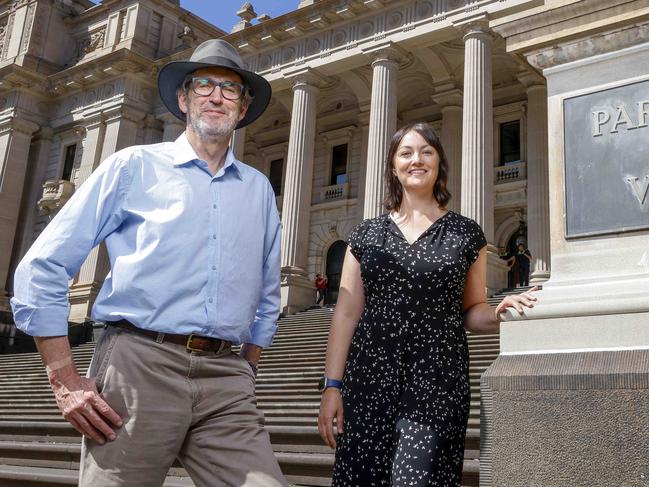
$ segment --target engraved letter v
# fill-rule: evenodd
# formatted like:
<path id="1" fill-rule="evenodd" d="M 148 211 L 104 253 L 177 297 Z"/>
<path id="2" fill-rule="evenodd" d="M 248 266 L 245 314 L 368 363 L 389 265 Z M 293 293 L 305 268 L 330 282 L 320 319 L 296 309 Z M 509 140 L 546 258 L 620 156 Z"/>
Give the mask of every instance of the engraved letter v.
<path id="1" fill-rule="evenodd" d="M 649 190 L 649 175 L 644 177 L 644 183 L 643 187 L 642 187 L 638 177 L 627 177 L 626 179 L 630 184 L 637 199 L 641 205 L 643 205 L 647 197 Z"/>

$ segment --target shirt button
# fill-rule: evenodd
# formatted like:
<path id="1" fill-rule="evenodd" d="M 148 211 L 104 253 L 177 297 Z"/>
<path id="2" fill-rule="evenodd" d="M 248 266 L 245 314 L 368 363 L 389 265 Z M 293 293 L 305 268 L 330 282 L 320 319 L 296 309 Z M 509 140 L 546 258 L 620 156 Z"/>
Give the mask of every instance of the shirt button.
<path id="1" fill-rule="evenodd" d="M 216 270 L 216 266 L 213 265 L 212 268 L 213 272 L 214 271 Z"/>
<path id="2" fill-rule="evenodd" d="M 212 207 L 214 208 L 212 209 L 214 209 L 218 208 L 217 207 L 216 203 L 215 205 L 214 203 Z"/>
<path id="3" fill-rule="evenodd" d="M 210 303 L 214 302 L 213 301 L 213 298 L 209 298 L 208 301 Z"/>
<path id="4" fill-rule="evenodd" d="M 217 237 L 216 233 L 215 235 L 214 233 L 212 236 L 213 239 L 216 239 Z"/>

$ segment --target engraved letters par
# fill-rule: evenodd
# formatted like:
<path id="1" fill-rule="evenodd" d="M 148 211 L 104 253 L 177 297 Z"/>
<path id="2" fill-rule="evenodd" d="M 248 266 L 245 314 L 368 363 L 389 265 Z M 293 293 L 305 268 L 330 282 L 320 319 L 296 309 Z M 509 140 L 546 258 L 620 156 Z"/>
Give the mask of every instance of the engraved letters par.
<path id="1" fill-rule="evenodd" d="M 638 102 L 633 105 L 623 105 L 602 109 L 592 110 L 592 133 L 593 137 L 603 136 L 606 132 L 613 134 L 618 133 L 619 129 L 630 130 L 649 126 L 649 100 L 644 100 Z"/>

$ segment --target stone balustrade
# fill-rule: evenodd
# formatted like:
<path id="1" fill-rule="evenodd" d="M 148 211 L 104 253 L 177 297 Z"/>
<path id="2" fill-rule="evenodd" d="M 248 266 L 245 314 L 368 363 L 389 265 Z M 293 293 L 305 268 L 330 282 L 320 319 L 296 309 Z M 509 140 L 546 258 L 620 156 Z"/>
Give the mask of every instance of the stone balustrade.
<path id="1" fill-rule="evenodd" d="M 38 202 L 38 208 L 46 213 L 57 212 L 68 201 L 75 191 L 75 187 L 72 182 L 65 180 L 48 180 L 43 186 L 43 193 L 42 197 Z"/>
<path id="2" fill-rule="evenodd" d="M 495 184 L 500 184 L 515 181 L 527 180 L 527 166 L 526 162 L 518 162 L 520 163 L 504 166 L 495 167 L 494 178 Z"/>
<path id="3" fill-rule="evenodd" d="M 320 202 L 326 202 L 347 199 L 349 194 L 349 183 L 344 183 L 342 184 L 334 185 L 322 187 L 320 191 Z"/>

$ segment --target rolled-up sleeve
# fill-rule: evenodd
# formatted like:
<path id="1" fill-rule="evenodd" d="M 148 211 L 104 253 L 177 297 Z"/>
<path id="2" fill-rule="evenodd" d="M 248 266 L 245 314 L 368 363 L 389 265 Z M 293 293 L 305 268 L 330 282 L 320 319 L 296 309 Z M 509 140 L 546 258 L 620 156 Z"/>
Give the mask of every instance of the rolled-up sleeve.
<path id="1" fill-rule="evenodd" d="M 17 267 L 14 280 L 14 296 L 11 301 L 16 326 L 25 333 L 34 336 L 65 336 L 68 332 L 68 283 L 79 270 L 89 252 L 122 223 L 122 202 L 126 195 L 129 177 L 127 164 L 117 153 L 104 161 L 78 189 L 69 201 L 47 226 L 29 250 Z"/>
<path id="2" fill-rule="evenodd" d="M 280 283 L 281 263 L 281 225 L 272 190 L 268 184 L 269 191 L 267 201 L 268 215 L 264 241 L 264 263 L 262 271 L 262 282 L 260 299 L 251 331 L 251 343 L 264 348 L 270 346 L 277 329 L 277 321 L 279 316 L 281 299 Z"/>

